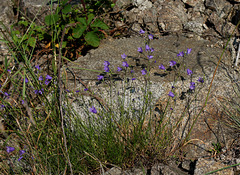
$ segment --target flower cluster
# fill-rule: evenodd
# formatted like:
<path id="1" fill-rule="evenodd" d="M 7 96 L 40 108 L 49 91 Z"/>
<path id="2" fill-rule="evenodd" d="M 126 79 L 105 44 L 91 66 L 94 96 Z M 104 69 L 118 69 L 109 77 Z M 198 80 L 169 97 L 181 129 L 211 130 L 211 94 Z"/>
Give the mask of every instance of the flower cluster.
<path id="1" fill-rule="evenodd" d="M 14 147 L 6 146 L 6 149 L 7 153 L 10 153 L 16 150 L 15 149 Z M 19 161 L 23 158 L 23 154 L 27 153 L 26 152 L 25 150 L 19 150 L 19 156 L 20 156 L 18 160 Z"/>

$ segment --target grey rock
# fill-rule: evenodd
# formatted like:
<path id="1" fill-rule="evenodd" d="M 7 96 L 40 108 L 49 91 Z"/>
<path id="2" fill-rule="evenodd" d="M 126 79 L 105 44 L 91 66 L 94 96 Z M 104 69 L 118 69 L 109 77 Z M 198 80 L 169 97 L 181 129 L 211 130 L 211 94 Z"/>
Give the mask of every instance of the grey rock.
<path id="1" fill-rule="evenodd" d="M 204 31 L 203 24 L 201 23 L 199 23 L 195 21 L 190 21 L 184 24 L 184 29 L 187 29 L 185 30 L 191 31 L 195 33 L 202 34 Z"/>
<path id="2" fill-rule="evenodd" d="M 188 5 L 193 7 L 197 5 L 196 4 L 200 1 L 198 0 L 182 0 L 185 4 L 189 4 Z"/>
<path id="3" fill-rule="evenodd" d="M 115 8 L 119 8 L 120 9 L 130 6 L 132 4 L 132 0 L 117 0 L 116 3 L 116 4 Z"/>
<path id="4" fill-rule="evenodd" d="M 211 159 L 210 160 L 201 158 L 197 161 L 195 172 L 194 170 L 194 174 L 199 175 L 205 174 L 212 171 L 217 170 L 221 168 L 228 166 L 220 162 L 216 162 L 215 160 Z M 228 168 L 230 169 L 226 169 L 219 172 L 218 173 L 222 175 L 234 175 L 234 173 L 233 168 Z"/>
<path id="5" fill-rule="evenodd" d="M 133 0 L 133 4 L 137 6 L 140 10 L 144 10 L 149 9 L 152 7 L 152 2 L 151 2 L 148 0 Z"/>

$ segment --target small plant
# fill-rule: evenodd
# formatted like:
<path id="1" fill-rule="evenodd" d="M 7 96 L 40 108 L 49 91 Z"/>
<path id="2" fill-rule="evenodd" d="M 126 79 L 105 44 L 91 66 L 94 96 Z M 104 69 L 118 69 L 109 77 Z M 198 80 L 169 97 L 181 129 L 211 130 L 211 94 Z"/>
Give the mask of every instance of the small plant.
<path id="1" fill-rule="evenodd" d="M 35 49 L 35 50 L 46 49 L 50 48 L 50 46 L 59 48 L 59 42 L 63 31 L 66 35 L 62 44 L 62 48 L 64 52 L 64 56 L 71 59 L 75 59 L 80 56 L 82 51 L 84 47 L 98 47 L 101 39 L 103 39 L 106 33 L 104 31 L 110 28 L 96 15 L 94 9 L 99 2 L 91 2 L 91 4 L 88 4 L 83 1 L 83 8 L 69 4 L 68 0 L 63 0 L 65 1 L 61 1 L 55 11 L 51 14 L 45 17 L 45 26 L 38 25 L 33 21 L 29 21 L 25 18 L 22 17 L 20 21 L 13 26 L 12 25 L 11 35 L 15 46 L 12 48 L 21 48 L 21 50 L 30 54 L 30 50 Z M 109 4 L 109 1 L 107 1 L 103 4 Z"/>

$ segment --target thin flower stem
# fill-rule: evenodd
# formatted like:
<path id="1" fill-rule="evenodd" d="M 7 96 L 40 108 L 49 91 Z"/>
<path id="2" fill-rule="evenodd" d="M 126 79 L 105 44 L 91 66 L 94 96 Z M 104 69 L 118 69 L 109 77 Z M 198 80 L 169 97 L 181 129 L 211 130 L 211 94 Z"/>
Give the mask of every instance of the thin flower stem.
<path id="1" fill-rule="evenodd" d="M 212 87 L 213 81 L 215 77 L 217 70 L 222 59 L 226 49 L 230 41 L 233 34 L 238 27 L 240 23 L 240 21 L 239 21 L 234 30 L 231 34 L 223 51 L 221 54 L 220 58 L 219 59 L 213 75 L 208 91 L 206 99 L 203 105 L 203 106 L 200 111 L 195 118 L 188 133 L 187 134 L 187 135 L 181 144 L 180 146 L 181 148 L 188 139 L 189 139 L 191 132 L 197 121 L 200 115 L 204 110 L 207 104 L 210 94 L 210 92 Z"/>

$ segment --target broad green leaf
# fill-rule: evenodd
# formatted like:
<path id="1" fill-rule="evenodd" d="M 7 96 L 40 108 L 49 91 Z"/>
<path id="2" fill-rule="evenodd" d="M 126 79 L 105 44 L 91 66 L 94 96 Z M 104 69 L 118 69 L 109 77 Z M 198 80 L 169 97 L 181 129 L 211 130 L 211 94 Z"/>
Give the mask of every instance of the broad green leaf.
<path id="1" fill-rule="evenodd" d="M 39 40 L 40 41 L 44 39 L 44 35 L 42 34 L 38 34 L 37 36 Z"/>
<path id="2" fill-rule="evenodd" d="M 36 41 L 36 39 L 32 37 L 30 37 L 28 41 L 30 46 L 33 47 L 35 47 Z"/>
<path id="3" fill-rule="evenodd" d="M 62 48 L 65 48 L 67 44 L 67 41 L 63 41 L 62 44 Z"/>
<path id="4" fill-rule="evenodd" d="M 27 21 L 19 21 L 18 24 L 26 26 L 28 26 L 29 22 Z"/>
<path id="5" fill-rule="evenodd" d="M 88 16 L 87 23 L 88 26 L 94 18 L 95 17 L 94 14 L 90 13 Z"/>
<path id="6" fill-rule="evenodd" d="M 80 17 L 82 18 L 77 18 L 77 21 L 81 23 L 82 25 L 87 26 L 86 19 L 87 18 Z"/>
<path id="7" fill-rule="evenodd" d="M 55 14 L 51 14 L 53 15 L 48 15 L 45 17 L 45 21 L 46 25 L 50 26 L 51 25 L 55 24 L 58 20 L 59 19 L 59 15 Z"/>
<path id="8" fill-rule="evenodd" d="M 64 6 L 68 1 L 69 0 L 65 0 L 60 3 Z"/>
<path id="9" fill-rule="evenodd" d="M 77 25 L 77 27 L 73 29 L 73 37 L 76 38 L 80 38 L 86 29 L 88 27 L 86 26 Z"/>
<path id="10" fill-rule="evenodd" d="M 91 31 L 92 32 L 88 32 L 85 36 L 85 38 L 84 36 L 85 40 L 87 43 L 88 44 L 94 47 L 98 47 L 100 43 L 100 40 L 98 36 L 95 32 Z"/>
<path id="11" fill-rule="evenodd" d="M 100 20 L 98 19 L 95 21 L 94 22 L 90 27 L 92 28 L 97 27 L 102 29 L 105 30 L 109 29 L 107 25 L 103 22 Z"/>
<path id="12" fill-rule="evenodd" d="M 66 14 L 70 12 L 71 12 L 72 8 L 71 10 L 71 5 L 69 4 L 65 6 L 62 11 L 64 13 L 62 14 Z"/>

